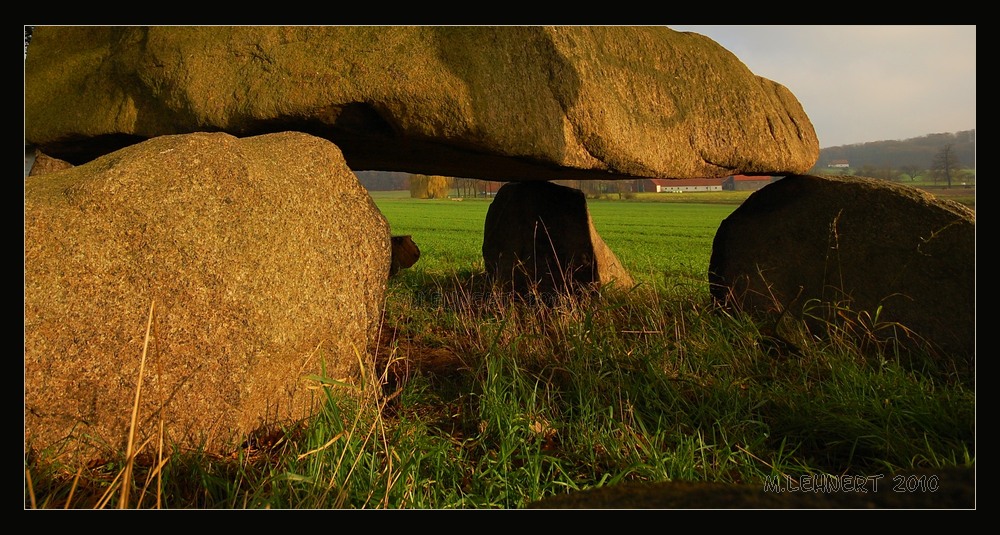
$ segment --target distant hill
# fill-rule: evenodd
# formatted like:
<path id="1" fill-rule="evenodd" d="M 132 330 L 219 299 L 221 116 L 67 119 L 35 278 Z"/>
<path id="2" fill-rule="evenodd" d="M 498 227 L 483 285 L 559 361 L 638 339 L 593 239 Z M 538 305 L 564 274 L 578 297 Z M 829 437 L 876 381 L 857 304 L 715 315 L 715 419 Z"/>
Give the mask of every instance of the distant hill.
<path id="1" fill-rule="evenodd" d="M 815 173 L 829 172 L 831 164 L 837 161 L 846 161 L 851 169 L 859 169 L 865 167 L 899 169 L 910 166 L 920 169 L 930 168 L 934 157 L 944 146 L 951 143 L 962 168 L 975 168 L 975 151 L 976 131 L 974 129 L 952 133 L 939 133 L 903 140 L 894 140 L 871 142 L 822 148 L 816 165 L 810 172 Z"/>
<path id="2" fill-rule="evenodd" d="M 950 142 L 962 168 L 975 168 L 975 151 L 976 129 L 952 133 L 939 133 L 903 140 L 890 140 L 838 146 L 821 149 L 817 163 L 809 172 L 813 174 L 829 173 L 838 169 L 829 166 L 836 161 L 846 161 L 849 167 L 845 172 L 856 173 L 863 169 L 889 169 L 897 171 L 909 167 L 921 170 L 930 168 L 935 155 Z M 365 171 L 356 173 L 362 184 L 370 191 L 409 189 L 410 174 L 401 172 Z"/>

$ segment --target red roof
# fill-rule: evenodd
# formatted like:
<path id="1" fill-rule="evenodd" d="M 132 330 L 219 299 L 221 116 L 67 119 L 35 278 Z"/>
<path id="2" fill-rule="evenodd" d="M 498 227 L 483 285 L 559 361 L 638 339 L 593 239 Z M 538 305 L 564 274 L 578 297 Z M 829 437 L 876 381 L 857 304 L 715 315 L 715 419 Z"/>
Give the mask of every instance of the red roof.
<path id="1" fill-rule="evenodd" d="M 732 177 L 734 181 L 770 181 L 772 177 L 770 176 L 760 176 L 738 175 L 733 175 Z"/>

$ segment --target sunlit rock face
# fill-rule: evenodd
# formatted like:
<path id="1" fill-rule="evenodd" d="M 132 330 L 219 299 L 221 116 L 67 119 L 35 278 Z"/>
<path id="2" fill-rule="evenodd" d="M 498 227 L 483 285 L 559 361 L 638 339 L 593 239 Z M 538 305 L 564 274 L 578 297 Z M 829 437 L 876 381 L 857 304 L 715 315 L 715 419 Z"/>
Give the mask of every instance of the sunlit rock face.
<path id="1" fill-rule="evenodd" d="M 502 180 L 724 177 L 735 174 L 776 175 L 807 172 L 819 156 L 816 133 L 798 101 L 783 85 L 754 75 L 738 58 L 705 36 L 655 27 L 36 27 L 25 61 L 25 140 L 52 157 L 79 164 L 132 143 L 160 135 L 219 130 L 239 137 L 295 129 L 336 142 L 352 170 L 382 170 Z"/>
<path id="2" fill-rule="evenodd" d="M 324 397 L 317 376 L 348 382 L 358 380 L 359 368 L 378 329 L 390 266 L 391 248 L 388 224 L 331 142 L 294 131 L 239 139 L 221 132 L 161 136 L 120 150 L 80 166 L 27 177 L 24 188 L 24 413 L 26 450 L 77 453 L 90 456 L 123 452 L 136 409 L 135 445 L 163 434 L 164 447 L 226 453 L 261 427 L 284 425 L 310 415 Z"/>

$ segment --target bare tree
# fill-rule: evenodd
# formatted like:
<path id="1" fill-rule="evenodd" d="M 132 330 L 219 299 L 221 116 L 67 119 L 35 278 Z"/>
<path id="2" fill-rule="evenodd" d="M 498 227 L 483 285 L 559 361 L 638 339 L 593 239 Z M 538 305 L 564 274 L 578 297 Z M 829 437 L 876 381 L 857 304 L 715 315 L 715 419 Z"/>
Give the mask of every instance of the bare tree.
<path id="1" fill-rule="evenodd" d="M 931 172 L 935 179 L 944 178 L 947 182 L 948 189 L 952 186 L 952 177 L 959 169 L 960 163 L 951 143 L 943 146 L 933 159 L 931 167 Z"/>
<path id="2" fill-rule="evenodd" d="M 901 166 L 900 171 L 908 176 L 909 176 L 911 183 L 923 170 L 915 165 L 910 164 Z"/>
<path id="3" fill-rule="evenodd" d="M 466 178 L 456 178 L 453 178 L 454 187 L 456 188 L 456 196 L 461 197 L 476 197 L 477 195 L 476 187 L 478 182 L 476 179 Z"/>

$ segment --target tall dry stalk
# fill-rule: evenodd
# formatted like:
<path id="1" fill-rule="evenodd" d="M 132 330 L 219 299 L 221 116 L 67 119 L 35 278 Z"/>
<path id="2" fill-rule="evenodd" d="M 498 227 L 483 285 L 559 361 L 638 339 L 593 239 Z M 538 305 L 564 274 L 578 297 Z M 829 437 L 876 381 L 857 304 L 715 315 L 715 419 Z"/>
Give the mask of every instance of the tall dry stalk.
<path id="1" fill-rule="evenodd" d="M 142 381 L 149 342 L 155 303 L 151 302 L 145 335 L 143 351 L 141 357 L 134 402 L 131 418 L 126 455 L 126 463 L 122 480 L 118 508 L 123 509 L 127 507 L 129 492 L 129 488 L 134 461 L 135 452 L 133 452 L 136 423 L 141 396 Z"/>

